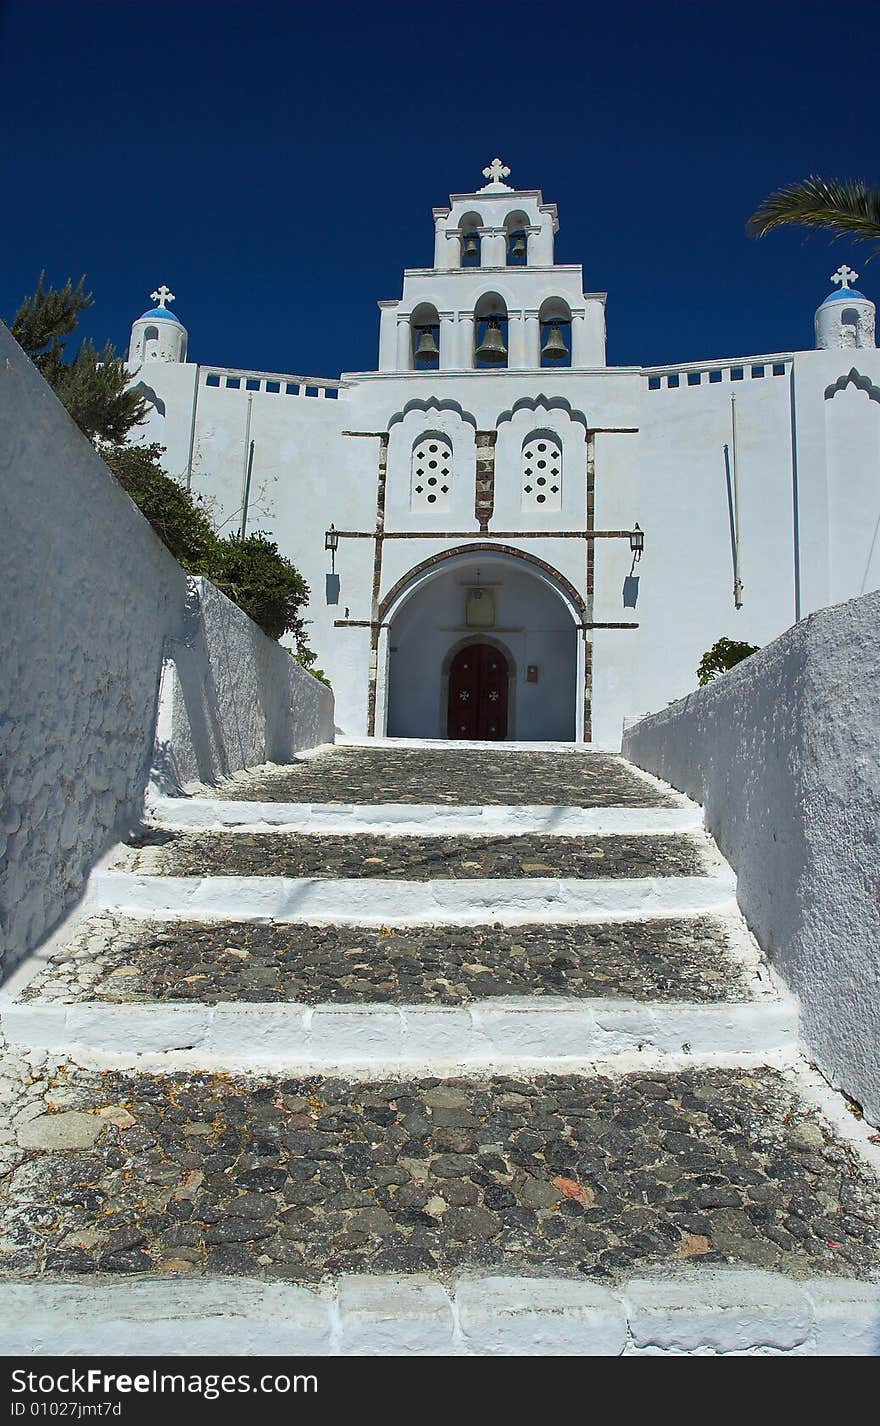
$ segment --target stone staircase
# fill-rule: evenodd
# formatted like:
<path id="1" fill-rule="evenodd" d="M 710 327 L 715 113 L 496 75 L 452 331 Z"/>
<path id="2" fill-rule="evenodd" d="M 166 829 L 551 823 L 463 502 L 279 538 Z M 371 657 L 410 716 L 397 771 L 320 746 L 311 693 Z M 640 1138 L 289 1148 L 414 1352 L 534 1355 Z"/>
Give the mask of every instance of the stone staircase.
<path id="1" fill-rule="evenodd" d="M 702 829 L 699 809 L 618 758 L 576 747 L 344 745 L 233 780 L 208 796 L 155 801 L 147 823 L 95 876 L 79 921 L 7 985 L 2 1003 L 6 1078 L 19 1092 L 0 1150 L 6 1170 L 0 1242 L 0 1338 L 5 1350 L 159 1352 L 615 1354 L 702 1352 L 865 1352 L 877 1349 L 879 1233 L 878 1146 L 798 1054 L 796 1008 L 775 982 L 736 910 L 735 880 Z"/>

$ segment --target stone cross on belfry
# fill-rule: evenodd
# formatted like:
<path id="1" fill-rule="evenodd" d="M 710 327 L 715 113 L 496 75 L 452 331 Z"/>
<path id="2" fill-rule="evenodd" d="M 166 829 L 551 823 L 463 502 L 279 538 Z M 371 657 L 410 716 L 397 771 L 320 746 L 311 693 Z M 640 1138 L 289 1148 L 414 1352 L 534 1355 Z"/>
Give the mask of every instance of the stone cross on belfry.
<path id="1" fill-rule="evenodd" d="M 849 290 L 852 283 L 858 278 L 859 274 L 844 264 L 831 276 L 831 281 L 841 287 L 841 291 Z"/>
<path id="2" fill-rule="evenodd" d="M 167 303 L 175 300 L 175 296 L 165 284 L 164 284 L 151 293 L 151 299 L 157 302 L 160 308 L 167 308 Z"/>
<path id="3" fill-rule="evenodd" d="M 490 164 L 482 170 L 483 176 L 487 178 L 491 184 L 501 184 L 503 179 L 509 176 L 510 172 L 510 168 L 503 163 L 497 156 Z"/>

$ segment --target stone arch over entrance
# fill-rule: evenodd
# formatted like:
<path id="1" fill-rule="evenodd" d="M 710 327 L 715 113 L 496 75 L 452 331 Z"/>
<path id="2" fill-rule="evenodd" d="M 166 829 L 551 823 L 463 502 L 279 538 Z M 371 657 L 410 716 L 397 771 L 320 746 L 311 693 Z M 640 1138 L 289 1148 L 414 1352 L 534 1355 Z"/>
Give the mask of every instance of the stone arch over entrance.
<path id="1" fill-rule="evenodd" d="M 582 624 L 587 624 L 587 612 L 585 603 L 573 584 L 552 566 L 533 554 L 511 546 L 494 543 L 476 542 L 450 550 L 440 552 L 416 565 L 394 584 L 381 601 L 379 607 L 379 620 L 384 622 L 400 598 L 420 575 L 435 568 L 446 561 L 474 553 L 501 554 L 523 561 L 544 572 L 555 583 L 571 604 Z"/>
<path id="2" fill-rule="evenodd" d="M 376 732 L 390 736 L 445 738 L 449 735 L 448 721 L 450 668 L 458 652 L 472 644 L 497 649 L 507 664 L 508 741 L 577 741 L 583 738 L 586 650 L 584 641 L 585 607 L 581 596 L 566 577 L 540 558 L 509 546 L 477 542 L 438 553 L 401 575 L 379 604 L 381 627 L 376 673 Z"/>

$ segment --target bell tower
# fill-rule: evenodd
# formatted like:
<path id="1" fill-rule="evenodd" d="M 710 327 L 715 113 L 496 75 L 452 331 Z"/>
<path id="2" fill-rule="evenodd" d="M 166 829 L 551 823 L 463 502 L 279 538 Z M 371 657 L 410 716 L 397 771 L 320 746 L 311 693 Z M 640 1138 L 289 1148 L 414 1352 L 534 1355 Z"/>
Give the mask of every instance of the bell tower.
<path id="1" fill-rule="evenodd" d="M 844 264 L 830 277 L 839 290 L 831 291 L 815 313 L 815 341 L 817 349 L 862 349 L 875 347 L 875 304 L 850 285 L 859 278 L 857 273 Z"/>
<path id="2" fill-rule="evenodd" d="M 558 221 L 556 205 L 545 203 L 540 190 L 515 189 L 507 181 L 511 169 L 497 157 L 483 169 L 484 184 L 473 192 L 450 195 L 449 206 L 434 209 L 434 248 L 432 268 L 405 270 L 401 300 L 381 302 L 379 371 L 415 375 L 430 371 L 532 371 L 542 368 L 590 369 L 605 366 L 605 293 L 584 293 L 581 266 L 556 264 L 554 250 Z"/>
<path id="3" fill-rule="evenodd" d="M 186 361 L 187 341 L 187 332 L 177 316 L 169 310 L 167 303 L 175 300 L 174 295 L 164 283 L 150 295 L 156 306 L 146 312 L 133 323 L 128 354 L 128 365 L 133 368 L 143 366 L 155 361 L 182 362 Z"/>

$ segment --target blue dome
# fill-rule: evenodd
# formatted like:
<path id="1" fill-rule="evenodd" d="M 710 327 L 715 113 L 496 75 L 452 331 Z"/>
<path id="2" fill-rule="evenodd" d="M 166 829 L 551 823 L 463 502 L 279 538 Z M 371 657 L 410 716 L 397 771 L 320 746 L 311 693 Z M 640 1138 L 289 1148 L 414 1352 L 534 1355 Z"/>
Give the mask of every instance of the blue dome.
<path id="1" fill-rule="evenodd" d="M 868 301 L 873 300 L 867 298 L 856 289 L 851 288 L 840 291 L 840 290 L 833 291 L 824 299 L 823 306 L 834 301 L 844 301 L 850 299 Z"/>
<path id="2" fill-rule="evenodd" d="M 149 319 L 160 319 L 174 322 L 181 326 L 182 324 L 176 314 L 166 308 L 158 307 L 145 312 L 139 319 L 141 321 Z"/>

